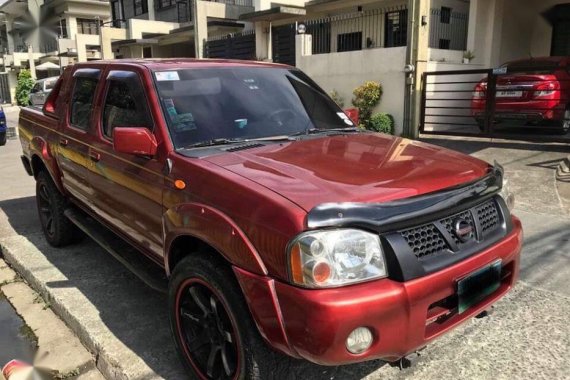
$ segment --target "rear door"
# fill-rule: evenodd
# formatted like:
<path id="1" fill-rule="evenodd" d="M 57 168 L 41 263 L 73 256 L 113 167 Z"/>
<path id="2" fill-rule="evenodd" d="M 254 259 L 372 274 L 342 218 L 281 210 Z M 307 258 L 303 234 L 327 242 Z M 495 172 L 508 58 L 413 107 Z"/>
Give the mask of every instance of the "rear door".
<path id="1" fill-rule="evenodd" d="M 65 105 L 66 112 L 61 129 L 62 134 L 58 138 L 57 144 L 59 145 L 58 163 L 63 175 L 63 185 L 70 194 L 86 205 L 90 204 L 91 187 L 88 180 L 88 173 L 90 165 L 89 146 L 92 140 L 92 135 L 88 132 L 93 129 L 93 113 L 95 96 L 98 89 L 101 70 L 93 68 L 80 68 L 73 73 L 70 96 L 68 96 L 69 102 Z"/>
<path id="2" fill-rule="evenodd" d="M 154 132 L 156 124 L 150 111 L 146 91 L 153 90 L 144 87 L 140 71 L 133 70 L 112 70 L 107 73 L 104 91 L 100 101 L 101 106 L 97 118 L 97 141 L 91 149 L 91 154 L 94 158 L 90 181 L 93 187 L 93 199 L 96 213 L 117 229 L 126 233 L 130 239 L 154 258 L 162 257 L 162 191 L 165 177 L 162 173 L 165 163 L 155 157 L 144 157 L 115 152 L 113 148 L 113 130 L 117 127 L 144 127 Z"/>

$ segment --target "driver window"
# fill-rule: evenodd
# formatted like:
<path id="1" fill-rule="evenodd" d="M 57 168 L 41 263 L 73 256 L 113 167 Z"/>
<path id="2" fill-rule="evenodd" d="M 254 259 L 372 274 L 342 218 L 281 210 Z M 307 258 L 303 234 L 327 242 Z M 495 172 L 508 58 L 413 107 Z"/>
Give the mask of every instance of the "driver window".
<path id="1" fill-rule="evenodd" d="M 118 126 L 123 127 L 145 127 L 151 129 L 153 124 L 147 108 L 147 104 L 140 82 L 134 83 L 129 83 L 118 80 L 110 80 L 106 97 L 103 115 L 102 130 L 104 136 L 112 140 L 113 129 Z"/>

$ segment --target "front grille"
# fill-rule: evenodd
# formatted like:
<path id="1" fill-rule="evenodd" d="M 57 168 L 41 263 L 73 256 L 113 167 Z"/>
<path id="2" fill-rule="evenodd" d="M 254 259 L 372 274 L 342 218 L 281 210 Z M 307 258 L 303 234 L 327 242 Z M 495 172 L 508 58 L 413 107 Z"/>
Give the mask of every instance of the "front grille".
<path id="1" fill-rule="evenodd" d="M 422 226 L 402 231 L 401 234 L 415 254 L 419 258 L 439 253 L 449 249 L 449 245 L 434 224 L 428 224 Z"/>
<path id="2" fill-rule="evenodd" d="M 423 258 L 436 255 L 443 253 L 455 253 L 461 250 L 464 246 L 483 241 L 487 237 L 501 226 L 500 217 L 497 204 L 494 200 L 490 200 L 473 208 L 447 217 L 434 222 L 399 231 L 400 234 L 409 246 L 417 258 Z M 474 229 L 473 238 L 463 242 L 455 233 L 455 224 L 458 219 L 465 221 Z"/>
<path id="3" fill-rule="evenodd" d="M 482 235 L 485 236 L 499 227 L 500 223 L 497 207 L 494 201 L 489 201 L 475 209 L 481 228 Z"/>

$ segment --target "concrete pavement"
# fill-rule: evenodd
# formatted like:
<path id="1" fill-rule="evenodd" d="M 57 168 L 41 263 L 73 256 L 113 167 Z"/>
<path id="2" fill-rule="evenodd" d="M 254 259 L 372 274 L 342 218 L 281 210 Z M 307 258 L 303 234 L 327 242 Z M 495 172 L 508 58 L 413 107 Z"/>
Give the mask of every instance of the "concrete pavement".
<path id="1" fill-rule="evenodd" d="M 285 368 L 276 368 L 276 379 L 436 379 L 447 378 L 470 379 L 567 379 L 570 369 L 567 359 L 570 353 L 570 327 L 566 319 L 570 312 L 569 253 L 570 237 L 568 212 L 562 207 L 553 181 L 557 161 L 569 153 L 565 147 L 539 146 L 508 143 L 495 145 L 484 142 L 455 142 L 431 140 L 432 143 L 447 144 L 488 160 L 496 159 L 504 165 L 518 196 L 517 214 L 523 221 L 526 236 L 521 268 L 521 282 L 509 296 L 497 304 L 496 311 L 490 318 L 472 320 L 435 342 L 422 352 L 422 358 L 416 367 L 406 371 L 401 371 L 378 361 L 339 368 L 327 368 L 295 363 Z M 0 170 L 3 180 L 0 184 L 0 240 L 6 260 L 50 303 L 52 308 L 71 328 L 87 348 L 96 355 L 98 367 L 105 377 L 120 379 L 179 379 L 185 377 L 175 353 L 168 326 L 165 297 L 149 289 L 94 243 L 87 240 L 62 250 L 49 247 L 42 236 L 35 208 L 33 180 L 26 176 L 19 160 L 19 142 L 11 140 L 6 147 L 0 149 Z"/>

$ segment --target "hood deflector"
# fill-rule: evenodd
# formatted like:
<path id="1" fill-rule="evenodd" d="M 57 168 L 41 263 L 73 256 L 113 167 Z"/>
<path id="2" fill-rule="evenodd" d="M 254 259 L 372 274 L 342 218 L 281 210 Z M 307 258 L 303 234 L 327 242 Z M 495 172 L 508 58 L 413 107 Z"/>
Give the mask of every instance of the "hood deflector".
<path id="1" fill-rule="evenodd" d="M 477 181 L 432 193 L 400 200 L 383 203 L 326 203 L 313 208 L 307 215 L 306 224 L 309 229 L 332 227 L 359 227 L 372 229 L 378 232 L 384 232 L 401 228 L 411 221 L 416 225 L 433 220 L 443 215 L 452 213 L 459 208 L 466 208 L 491 197 L 499 192 L 502 188 L 504 172 L 502 167 L 496 161 L 494 166 L 490 166 L 487 175 Z"/>

